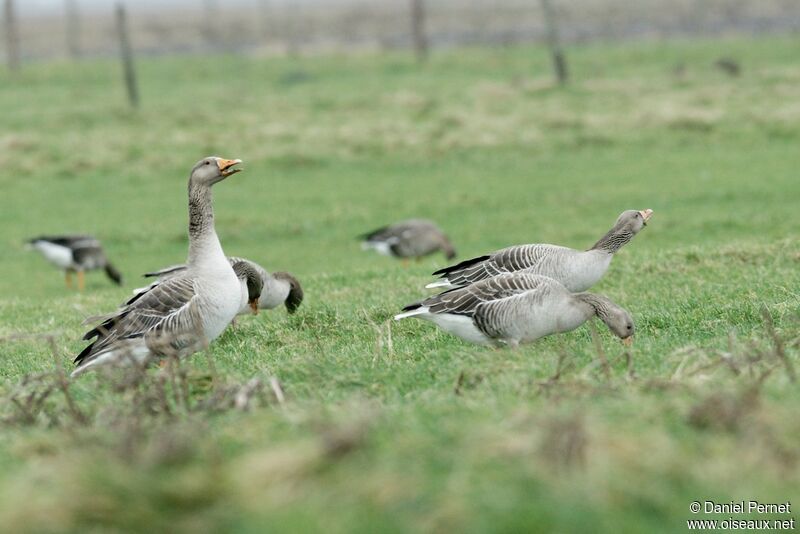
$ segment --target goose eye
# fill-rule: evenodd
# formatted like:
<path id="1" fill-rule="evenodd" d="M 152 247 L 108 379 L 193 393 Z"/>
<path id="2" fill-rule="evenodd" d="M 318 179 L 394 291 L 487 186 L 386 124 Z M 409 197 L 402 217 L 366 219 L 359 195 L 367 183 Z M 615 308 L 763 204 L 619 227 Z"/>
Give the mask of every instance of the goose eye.
<path id="1" fill-rule="evenodd" d="M 632 328 L 632 325 L 627 325 L 627 329 L 629 332 Z"/>
<path id="2" fill-rule="evenodd" d="M 203 164 L 208 165 L 211 163 L 208 161 L 207 161 Z"/>

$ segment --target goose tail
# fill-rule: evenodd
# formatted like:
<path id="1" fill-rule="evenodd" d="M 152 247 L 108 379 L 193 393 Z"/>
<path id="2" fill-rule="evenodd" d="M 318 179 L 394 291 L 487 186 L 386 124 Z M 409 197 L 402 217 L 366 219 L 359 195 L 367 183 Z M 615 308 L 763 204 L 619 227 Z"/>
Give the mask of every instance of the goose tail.
<path id="1" fill-rule="evenodd" d="M 423 306 L 419 303 L 417 303 L 404 307 L 403 312 L 394 316 L 394 320 L 397 321 L 406 318 L 424 314 L 429 311 L 429 307 Z"/>
<path id="2" fill-rule="evenodd" d="M 114 283 L 118 285 L 122 285 L 123 281 L 121 273 L 109 262 L 107 262 L 104 268 L 106 274 Z"/>
<path id="3" fill-rule="evenodd" d="M 441 288 L 446 289 L 452 289 L 458 287 L 453 284 L 448 280 L 444 280 L 440 280 L 430 283 L 425 286 L 426 289 L 437 289 Z"/>

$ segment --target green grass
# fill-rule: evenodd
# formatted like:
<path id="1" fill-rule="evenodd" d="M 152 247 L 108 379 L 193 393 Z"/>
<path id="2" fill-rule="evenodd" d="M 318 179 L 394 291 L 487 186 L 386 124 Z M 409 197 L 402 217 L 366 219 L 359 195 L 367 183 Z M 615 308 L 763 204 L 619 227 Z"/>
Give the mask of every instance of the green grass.
<path id="1" fill-rule="evenodd" d="M 8 531 L 474 531 L 672 531 L 685 529 L 691 500 L 786 502 L 797 496 L 800 473 L 798 390 L 785 366 L 799 367 L 800 199 L 799 40 L 773 39 L 629 44 L 569 50 L 574 82 L 562 90 L 550 84 L 547 58 L 539 48 L 473 49 L 438 53 L 423 67 L 401 55 L 262 60 L 238 57 L 153 59 L 139 61 L 143 107 L 137 114 L 126 109 L 116 63 L 30 64 L 16 79 L 0 78 L 1 164 L 0 336 L 51 331 L 63 365 L 82 347 L 83 318 L 112 310 L 140 281 L 137 274 L 184 260 L 186 251 L 186 178 L 192 163 L 209 154 L 244 159 L 246 171 L 214 188 L 218 230 L 226 251 L 296 274 L 303 281 L 307 299 L 295 317 L 280 311 L 246 319 L 183 366 L 191 410 L 171 396 L 162 408 L 141 408 L 168 370 L 154 370 L 146 384 L 124 388 L 103 375 L 86 375 L 68 389 L 86 423 L 78 424 L 57 389 L 26 422 L 19 409 L 51 382 L 27 384 L 22 377 L 54 369 L 51 347 L 37 339 L 1 343 L 0 522 Z M 587 248 L 628 208 L 656 210 L 650 225 L 618 254 L 596 291 L 606 294 L 632 312 L 638 332 L 629 367 L 619 344 L 603 327 L 597 330 L 611 369 L 605 374 L 588 327 L 510 352 L 470 346 L 421 322 L 388 323 L 398 308 L 425 295 L 422 288 L 444 259 L 435 256 L 406 268 L 389 259 L 360 252 L 354 236 L 398 218 L 433 217 L 450 233 L 462 259 L 514 243 L 546 242 Z M 122 289 L 93 273 L 83 295 L 66 290 L 60 275 L 21 245 L 26 237 L 61 232 L 88 232 L 100 237 L 127 280 Z M 280 404 L 267 385 L 251 411 L 231 410 L 230 396 L 252 377 L 279 380 L 287 398 Z M 740 59 L 744 75 L 730 79 L 710 65 L 722 55 Z M 764 324 L 764 307 L 774 320 L 775 337 Z"/>

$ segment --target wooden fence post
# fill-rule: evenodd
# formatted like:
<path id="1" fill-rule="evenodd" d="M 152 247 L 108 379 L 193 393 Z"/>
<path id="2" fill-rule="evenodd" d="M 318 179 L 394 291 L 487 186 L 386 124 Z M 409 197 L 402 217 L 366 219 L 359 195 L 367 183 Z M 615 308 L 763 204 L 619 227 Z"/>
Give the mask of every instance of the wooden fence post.
<path id="1" fill-rule="evenodd" d="M 127 19 L 125 7 L 121 2 L 116 5 L 116 17 L 117 27 L 120 43 L 120 52 L 128 98 L 132 107 L 138 108 L 139 104 L 139 95 L 137 82 L 133 59 L 133 54 L 130 43 L 127 24 Z"/>
<path id="2" fill-rule="evenodd" d="M 205 8 L 203 14 L 204 26 L 203 30 L 205 39 L 208 44 L 215 48 L 219 45 L 219 32 L 217 31 L 218 13 L 218 5 L 216 0 L 204 0 L 204 6 Z"/>
<path id="3" fill-rule="evenodd" d="M 424 0 L 411 0 L 411 24 L 413 44 L 414 49 L 417 60 L 421 62 L 427 58 L 428 54 L 428 43 L 425 28 L 425 9 Z"/>
<path id="4" fill-rule="evenodd" d="M 289 0 L 285 10 L 286 16 L 285 26 L 286 28 L 286 51 L 288 56 L 295 57 L 299 55 L 300 49 L 300 21 L 301 17 L 300 8 L 295 0 Z"/>
<path id="5" fill-rule="evenodd" d="M 77 0 L 65 0 L 66 43 L 69 54 L 72 58 L 76 58 L 80 57 L 81 53 L 80 26 L 80 18 Z"/>
<path id="6" fill-rule="evenodd" d="M 550 49 L 554 71 L 559 85 L 566 85 L 569 76 L 566 58 L 561 48 L 557 20 L 551 4 L 549 0 L 540 0 L 543 13 L 548 45 Z"/>
<path id="7" fill-rule="evenodd" d="M 261 36 L 263 41 L 266 42 L 270 39 L 272 32 L 271 11 L 270 0 L 260 0 L 258 4 L 258 13 L 260 22 Z"/>
<path id="8" fill-rule="evenodd" d="M 20 64 L 19 38 L 14 0 L 5 0 L 4 7 L 4 29 L 6 44 L 7 61 L 8 69 L 13 72 L 19 70 Z"/>

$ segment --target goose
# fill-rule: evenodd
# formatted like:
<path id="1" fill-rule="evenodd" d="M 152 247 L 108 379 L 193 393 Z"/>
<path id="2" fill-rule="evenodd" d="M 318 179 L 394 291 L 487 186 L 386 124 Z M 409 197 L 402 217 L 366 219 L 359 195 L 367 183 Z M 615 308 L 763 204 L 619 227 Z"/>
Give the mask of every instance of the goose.
<path id="1" fill-rule="evenodd" d="M 624 211 L 618 218 L 613 227 L 588 250 L 582 251 L 549 244 L 533 244 L 512 246 L 435 271 L 432 275 L 439 276 L 440 280 L 427 284 L 425 288 L 438 288 L 449 289 L 466 286 L 502 273 L 515 272 L 524 272 L 548 276 L 563 284 L 569 291 L 578 292 L 587 290 L 600 280 L 607 270 L 615 253 L 632 239 L 647 224 L 653 213 L 652 209 Z"/>
<path id="2" fill-rule="evenodd" d="M 77 367 L 72 374 L 73 378 L 99 365 L 135 363 L 145 364 L 155 357 L 173 355 L 184 356 L 203 349 L 221 333 L 238 313 L 243 299 L 242 284 L 225 256 L 215 230 L 211 186 L 242 170 L 234 167 L 242 160 L 229 160 L 216 157 L 205 157 L 192 168 L 188 184 L 189 224 L 189 245 L 187 267 L 185 272 L 161 283 L 153 285 L 136 294 L 114 313 L 89 320 L 101 322 L 83 336 L 83 340 L 92 340 L 75 359 Z"/>
<path id="3" fill-rule="evenodd" d="M 100 242 L 92 236 L 84 235 L 65 235 L 63 236 L 42 236 L 31 239 L 27 242 L 27 248 L 41 253 L 47 261 L 64 271 L 67 289 L 72 287 L 72 274 L 77 272 L 77 282 L 78 290 L 82 291 L 85 286 L 84 271 L 103 269 L 108 277 L 117 285 L 122 285 L 122 275 L 107 259 Z"/>
<path id="4" fill-rule="evenodd" d="M 441 250 L 444 254 L 447 260 L 452 260 L 456 255 L 454 248 L 446 235 L 434 222 L 424 219 L 410 219 L 377 229 L 361 236 L 363 250 L 375 250 L 380 254 L 403 259 L 414 258 L 418 259 Z"/>
<path id="5" fill-rule="evenodd" d="M 629 313 L 604 296 L 585 292 L 573 293 L 556 280 L 542 275 L 518 273 L 508 273 L 484 280 L 463 288 L 454 289 L 407 306 L 393 319 L 398 320 L 409 317 L 414 317 L 432 322 L 445 331 L 472 343 L 490 346 L 507 346 L 514 347 L 548 335 L 574 330 L 596 315 L 627 345 L 631 345 L 634 332 L 634 323 Z"/>
<path id="6" fill-rule="evenodd" d="M 251 262 L 242 261 L 238 261 L 230 264 L 240 283 L 241 298 L 240 303 L 239 314 L 241 314 L 243 309 L 249 309 L 254 315 L 258 314 L 259 307 L 258 304 L 263 288 L 263 280 L 259 273 Z"/>
<path id="7" fill-rule="evenodd" d="M 258 277 L 261 283 L 260 296 L 256 301 L 240 308 L 240 315 L 250 312 L 257 313 L 257 310 L 271 310 L 282 304 L 286 307 L 288 313 L 292 314 L 296 312 L 303 300 L 304 294 L 301 284 L 292 274 L 285 272 L 276 272 L 270 273 L 263 267 L 257 263 L 247 259 L 238 257 L 229 257 L 228 260 L 235 269 L 237 265 L 241 264 L 248 274 L 248 282 L 252 283 L 249 278 L 254 272 Z M 178 264 L 156 271 L 145 273 L 143 277 L 157 277 L 155 284 L 184 272 L 187 267 L 183 264 Z"/>

